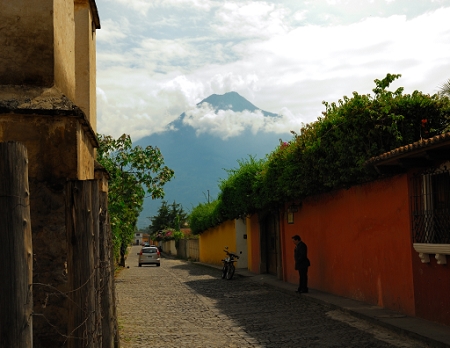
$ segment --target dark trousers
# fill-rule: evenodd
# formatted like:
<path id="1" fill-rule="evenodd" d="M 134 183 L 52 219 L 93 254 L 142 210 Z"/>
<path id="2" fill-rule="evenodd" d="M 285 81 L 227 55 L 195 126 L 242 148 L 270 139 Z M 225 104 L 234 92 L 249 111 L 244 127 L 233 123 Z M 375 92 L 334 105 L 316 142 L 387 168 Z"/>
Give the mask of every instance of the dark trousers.
<path id="1" fill-rule="evenodd" d="M 308 279 L 307 273 L 308 271 L 308 267 L 300 267 L 299 271 L 298 269 L 299 275 L 299 284 L 298 291 L 308 291 L 308 285 L 307 287 Z"/>

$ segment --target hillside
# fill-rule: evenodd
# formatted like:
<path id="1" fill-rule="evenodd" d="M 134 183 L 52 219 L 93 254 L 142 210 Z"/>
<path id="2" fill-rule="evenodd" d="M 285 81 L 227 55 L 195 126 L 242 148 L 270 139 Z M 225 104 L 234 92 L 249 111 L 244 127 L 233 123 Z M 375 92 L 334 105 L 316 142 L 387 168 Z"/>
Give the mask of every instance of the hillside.
<path id="1" fill-rule="evenodd" d="M 197 136 L 195 128 L 183 124 L 184 112 L 173 124 L 172 130 L 142 138 L 134 144 L 146 147 L 150 145 L 159 147 L 165 159 L 165 164 L 175 171 L 175 178 L 165 186 L 166 195 L 165 200 L 172 204 L 174 200 L 182 205 L 185 211 L 189 211 L 201 202 L 208 202 L 208 192 L 211 200 L 217 197 L 218 191 L 218 182 L 228 176 L 225 169 L 231 169 L 238 166 L 237 161 L 251 156 L 262 158 L 274 150 L 279 143 L 280 136 L 274 133 L 263 133 L 253 134 L 248 128 L 238 136 L 225 139 L 206 133 L 202 133 Z M 200 102 L 198 106 L 205 102 L 209 103 L 215 110 L 231 110 L 236 112 L 260 110 L 236 92 L 231 92 L 223 95 L 212 95 Z M 162 200 L 152 200 L 148 197 L 144 203 L 144 207 L 138 222 L 138 228 L 147 227 L 150 223 L 148 217 L 155 216 Z M 261 110 L 264 116 L 269 117 L 275 117 L 278 115 Z"/>

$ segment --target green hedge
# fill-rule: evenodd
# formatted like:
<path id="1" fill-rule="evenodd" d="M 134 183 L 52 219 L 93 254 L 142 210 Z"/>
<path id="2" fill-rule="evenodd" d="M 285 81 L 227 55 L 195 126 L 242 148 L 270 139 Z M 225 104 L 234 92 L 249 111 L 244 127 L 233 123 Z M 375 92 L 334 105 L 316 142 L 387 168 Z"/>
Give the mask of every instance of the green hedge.
<path id="1" fill-rule="evenodd" d="M 258 161 L 251 157 L 247 160 L 238 161 L 240 167 L 228 171 L 228 178 L 220 183 L 218 200 L 208 206 L 201 204 L 195 208 L 191 216 L 197 224 L 193 231 L 199 233 L 224 221 L 241 217 L 261 210 L 276 209 L 284 203 L 336 189 L 345 188 L 377 178 L 379 174 L 372 168 L 364 165 L 368 159 L 401 146 L 426 138 L 449 131 L 450 101 L 448 97 L 437 94 L 431 96 L 417 91 L 410 94 L 403 94 L 403 87 L 392 92 L 387 90 L 390 84 L 401 75 L 388 75 L 382 80 L 375 80 L 374 95 L 361 95 L 355 92 L 351 98 L 345 96 L 336 103 L 324 103 L 325 107 L 323 114 L 317 121 L 303 126 L 298 134 L 292 131 L 293 137 L 289 142 L 282 142 L 266 159 Z"/>

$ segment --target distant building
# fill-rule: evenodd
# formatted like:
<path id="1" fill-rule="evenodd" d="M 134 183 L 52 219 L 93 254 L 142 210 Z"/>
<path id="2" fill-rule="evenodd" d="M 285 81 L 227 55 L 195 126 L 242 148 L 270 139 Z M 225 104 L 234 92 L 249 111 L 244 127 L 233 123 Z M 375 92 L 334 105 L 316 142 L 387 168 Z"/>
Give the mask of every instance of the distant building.
<path id="1" fill-rule="evenodd" d="M 133 244 L 137 245 L 141 245 L 145 243 L 145 242 L 149 242 L 149 234 L 141 231 L 136 231 L 138 232 L 135 232 L 134 242 Z"/>

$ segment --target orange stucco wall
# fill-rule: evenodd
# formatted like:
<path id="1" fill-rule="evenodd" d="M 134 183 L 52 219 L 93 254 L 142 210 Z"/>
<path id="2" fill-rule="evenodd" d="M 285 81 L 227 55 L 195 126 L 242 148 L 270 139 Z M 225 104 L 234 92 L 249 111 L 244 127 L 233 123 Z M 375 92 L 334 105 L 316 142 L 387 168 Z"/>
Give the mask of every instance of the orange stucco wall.
<path id="1" fill-rule="evenodd" d="M 199 238 L 199 261 L 204 263 L 220 265 L 223 263 L 221 261 L 225 255 L 224 249 L 227 245 L 229 251 L 236 252 L 236 241 L 235 220 L 229 220 L 214 228 L 209 229 L 201 234 Z"/>
<path id="2" fill-rule="evenodd" d="M 288 224 L 284 215 L 280 228 L 282 235 L 283 275 L 285 282 L 298 283 L 298 273 L 294 270 L 293 257 L 294 246 L 291 239 L 292 235 L 299 234 L 308 247 L 308 255 L 311 261 L 309 272 L 309 287 L 399 311 L 411 315 L 415 315 L 415 306 L 412 263 L 412 245 L 410 233 L 408 185 L 407 175 L 401 175 L 383 181 L 379 181 L 305 199 L 299 211 L 294 214 L 294 224 Z"/>
<path id="3" fill-rule="evenodd" d="M 450 268 L 449 264 L 443 265 L 438 265 L 434 255 L 430 255 L 430 263 L 422 263 L 417 253 L 413 253 L 414 290 L 415 294 L 416 315 L 427 320 L 438 322 L 450 326 L 450 299 L 449 295 L 450 283 Z M 447 256 L 447 262 L 450 262 L 450 258 Z"/>
<path id="4" fill-rule="evenodd" d="M 260 241 L 260 228 L 258 218 L 259 217 L 255 214 L 247 218 L 247 223 L 248 245 L 249 250 L 248 255 L 249 258 L 248 263 L 248 268 L 251 272 L 260 274 L 260 262 L 261 258 Z"/>

